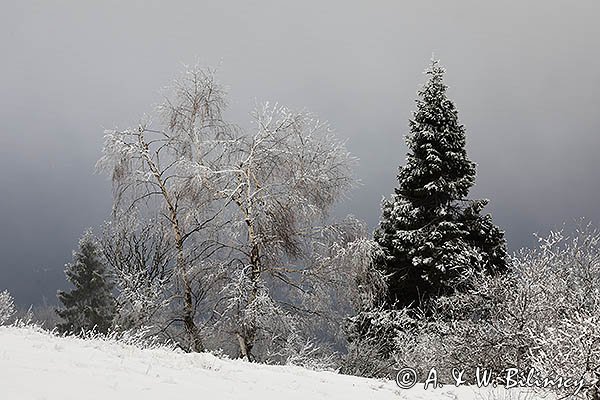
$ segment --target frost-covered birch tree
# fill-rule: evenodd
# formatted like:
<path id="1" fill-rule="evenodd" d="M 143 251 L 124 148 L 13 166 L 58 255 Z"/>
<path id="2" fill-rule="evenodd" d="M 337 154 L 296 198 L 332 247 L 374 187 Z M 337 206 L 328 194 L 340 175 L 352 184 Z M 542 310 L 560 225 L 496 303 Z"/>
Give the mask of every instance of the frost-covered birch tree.
<path id="1" fill-rule="evenodd" d="M 238 355 L 249 360 L 275 358 L 282 360 L 299 348 L 314 350 L 308 330 L 327 330 L 326 324 L 339 330 L 345 311 L 352 313 L 348 293 L 354 293 L 354 273 L 370 263 L 371 256 L 359 256 L 361 251 L 371 251 L 374 243 L 367 240 L 363 225 L 352 218 L 337 222 L 329 215 L 333 207 L 356 182 L 351 171 L 355 161 L 327 123 L 304 111 L 298 112 L 277 105 L 263 104 L 251 113 L 253 127 L 245 132 L 224 120 L 225 94 L 211 71 L 194 68 L 175 84 L 173 94 L 157 108 L 158 126 L 147 121 L 135 129 L 107 131 L 104 155 L 98 165 L 112 175 L 115 193 L 115 213 L 122 219 L 133 211 L 142 218 L 159 213 L 168 228 L 173 260 L 171 279 L 172 296 L 171 307 L 179 301 L 179 319 L 183 322 L 192 350 L 202 350 L 206 345 L 200 328 L 223 348 L 223 340 L 229 340 L 229 349 L 236 348 Z"/>
<path id="2" fill-rule="evenodd" d="M 223 311 L 229 326 L 225 329 L 237 339 L 241 356 L 252 360 L 255 342 L 268 338 L 271 343 L 274 336 L 284 335 L 282 327 L 293 330 L 303 317 L 324 312 L 314 303 L 308 304 L 310 296 L 316 296 L 318 283 L 323 284 L 333 276 L 325 267 L 325 251 L 330 251 L 333 244 L 348 243 L 357 238 L 358 229 L 350 241 L 337 234 L 355 224 L 333 224 L 328 215 L 332 207 L 354 183 L 351 169 L 354 160 L 327 124 L 306 112 L 295 112 L 287 108 L 267 103 L 253 111 L 254 133 L 242 136 L 234 153 L 235 165 L 230 168 L 233 180 L 229 194 L 232 201 L 227 215 L 232 221 L 224 232 L 223 243 L 231 250 L 230 281 L 223 291 L 226 301 Z"/>
<path id="3" fill-rule="evenodd" d="M 202 281 L 203 275 L 197 262 L 203 253 L 210 252 L 214 244 L 208 243 L 204 247 L 194 236 L 204 229 L 219 211 L 212 208 L 214 197 L 219 195 L 219 190 L 207 190 L 206 185 L 219 183 L 219 175 L 211 175 L 211 181 L 205 179 L 206 173 L 212 171 L 213 165 L 218 165 L 223 154 L 221 148 L 232 140 L 232 126 L 223 121 L 222 112 L 226 104 L 224 88 L 215 80 L 214 71 L 191 67 L 180 79 L 175 81 L 170 94 L 156 109 L 158 121 L 155 127 L 149 120 L 132 129 L 107 131 L 102 158 L 98 161 L 98 167 L 112 176 L 114 188 L 114 211 L 125 213 L 144 207 L 150 210 L 151 214 L 158 211 L 169 226 L 176 260 L 173 272 L 177 298 L 180 304 L 179 320 L 184 325 L 190 350 L 199 351 L 204 349 L 203 341 L 196 320 L 198 301 L 205 288 Z"/>

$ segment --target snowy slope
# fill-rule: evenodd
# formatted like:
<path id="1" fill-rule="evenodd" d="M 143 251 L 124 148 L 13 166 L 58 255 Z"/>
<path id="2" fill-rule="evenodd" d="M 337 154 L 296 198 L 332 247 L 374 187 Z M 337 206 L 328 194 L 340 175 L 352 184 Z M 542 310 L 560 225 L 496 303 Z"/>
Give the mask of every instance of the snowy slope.
<path id="1" fill-rule="evenodd" d="M 62 338 L 31 328 L 0 327 L 0 400 L 18 400 L 121 399 L 168 400 L 185 395 L 200 399 L 281 399 L 285 400 L 380 399 L 466 399 L 479 400 L 533 398 L 520 396 L 515 391 L 489 392 L 482 389 L 476 392 L 468 387 L 454 387 L 424 391 L 421 386 L 401 391 L 393 382 L 347 376 L 328 372 L 317 372 L 291 366 L 272 366 L 252 364 L 239 360 L 220 359 L 210 354 L 186 354 L 165 349 L 143 350 L 133 346 L 99 340 L 84 340 L 73 338 Z"/>

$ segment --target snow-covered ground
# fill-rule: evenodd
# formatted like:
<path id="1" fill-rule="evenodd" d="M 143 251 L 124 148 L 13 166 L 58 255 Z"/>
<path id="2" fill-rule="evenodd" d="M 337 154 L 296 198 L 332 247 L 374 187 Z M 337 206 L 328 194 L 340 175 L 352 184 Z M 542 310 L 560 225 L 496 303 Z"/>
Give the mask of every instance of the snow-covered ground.
<path id="1" fill-rule="evenodd" d="M 523 399 L 532 400 L 534 396 L 521 394 L 517 391 L 473 389 L 469 387 L 450 387 L 426 391 L 419 385 L 409 390 L 401 390 L 394 382 L 341 375 L 331 372 L 318 372 L 292 366 L 272 366 L 253 364 L 239 360 L 220 359 L 210 354 L 187 354 L 166 349 L 141 349 L 134 346 L 108 341 L 57 337 L 45 332 L 32 328 L 0 327 L 0 400 L 63 400 L 76 399 L 80 400 L 157 399 L 166 400 L 178 398 L 216 399 L 280 399 L 284 400 L 381 399 L 467 399 L 478 400 Z"/>

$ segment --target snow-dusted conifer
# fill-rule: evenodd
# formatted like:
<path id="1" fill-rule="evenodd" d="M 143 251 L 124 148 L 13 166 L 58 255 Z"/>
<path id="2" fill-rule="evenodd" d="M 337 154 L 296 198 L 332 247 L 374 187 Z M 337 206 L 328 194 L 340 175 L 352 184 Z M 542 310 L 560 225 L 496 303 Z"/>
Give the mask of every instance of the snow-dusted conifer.
<path id="1" fill-rule="evenodd" d="M 65 321 L 57 325 L 58 330 L 63 333 L 80 333 L 86 331 L 95 330 L 99 332 L 106 333 L 111 326 L 114 314 L 114 298 L 111 292 L 112 286 L 106 272 L 106 268 L 100 252 L 96 239 L 90 231 L 86 231 L 80 240 L 78 252 L 73 252 L 73 262 L 66 265 L 65 273 L 69 282 L 73 284 L 75 288 L 69 292 L 59 291 L 58 298 L 64 307 L 56 312 Z"/>
<path id="2" fill-rule="evenodd" d="M 434 60 L 426 72 L 429 78 L 424 86 L 418 93 L 417 108 L 410 123 L 410 132 L 405 138 L 409 149 L 406 165 L 401 167 L 398 178 L 399 184 L 391 200 L 384 202 L 381 222 L 375 233 L 375 240 L 385 249 L 386 257 L 380 266 L 390 275 L 388 300 L 400 306 L 417 305 L 429 297 L 450 292 L 457 288 L 465 286 L 475 271 L 497 271 L 505 268 L 506 253 L 503 232 L 494 225 L 489 215 L 480 215 L 488 200 L 467 200 L 466 196 L 474 183 L 476 174 L 475 165 L 467 156 L 465 130 L 458 120 L 458 112 L 453 102 L 446 97 L 447 86 L 443 83 L 444 69 Z"/>

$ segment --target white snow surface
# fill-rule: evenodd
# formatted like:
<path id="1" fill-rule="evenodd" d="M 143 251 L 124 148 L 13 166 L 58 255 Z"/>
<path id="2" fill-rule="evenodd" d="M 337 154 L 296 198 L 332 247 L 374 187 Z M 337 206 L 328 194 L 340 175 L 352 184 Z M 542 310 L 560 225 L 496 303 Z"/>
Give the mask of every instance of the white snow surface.
<path id="1" fill-rule="evenodd" d="M 470 400 L 531 399 L 535 397 L 510 390 L 492 390 L 452 386 L 425 391 L 420 384 L 409 390 L 402 390 L 392 381 L 361 378 L 323 371 L 314 371 L 295 366 L 273 366 L 249 363 L 242 360 L 221 359 L 211 354 L 188 354 L 164 348 L 146 349 L 113 341 L 58 336 L 32 327 L 21 328 L 6 326 L 0 328 L 0 400 L 82 400 L 156 399 L 167 400 L 181 397 L 203 399 L 280 399 L 285 400 L 382 399 L 466 399 Z"/>

